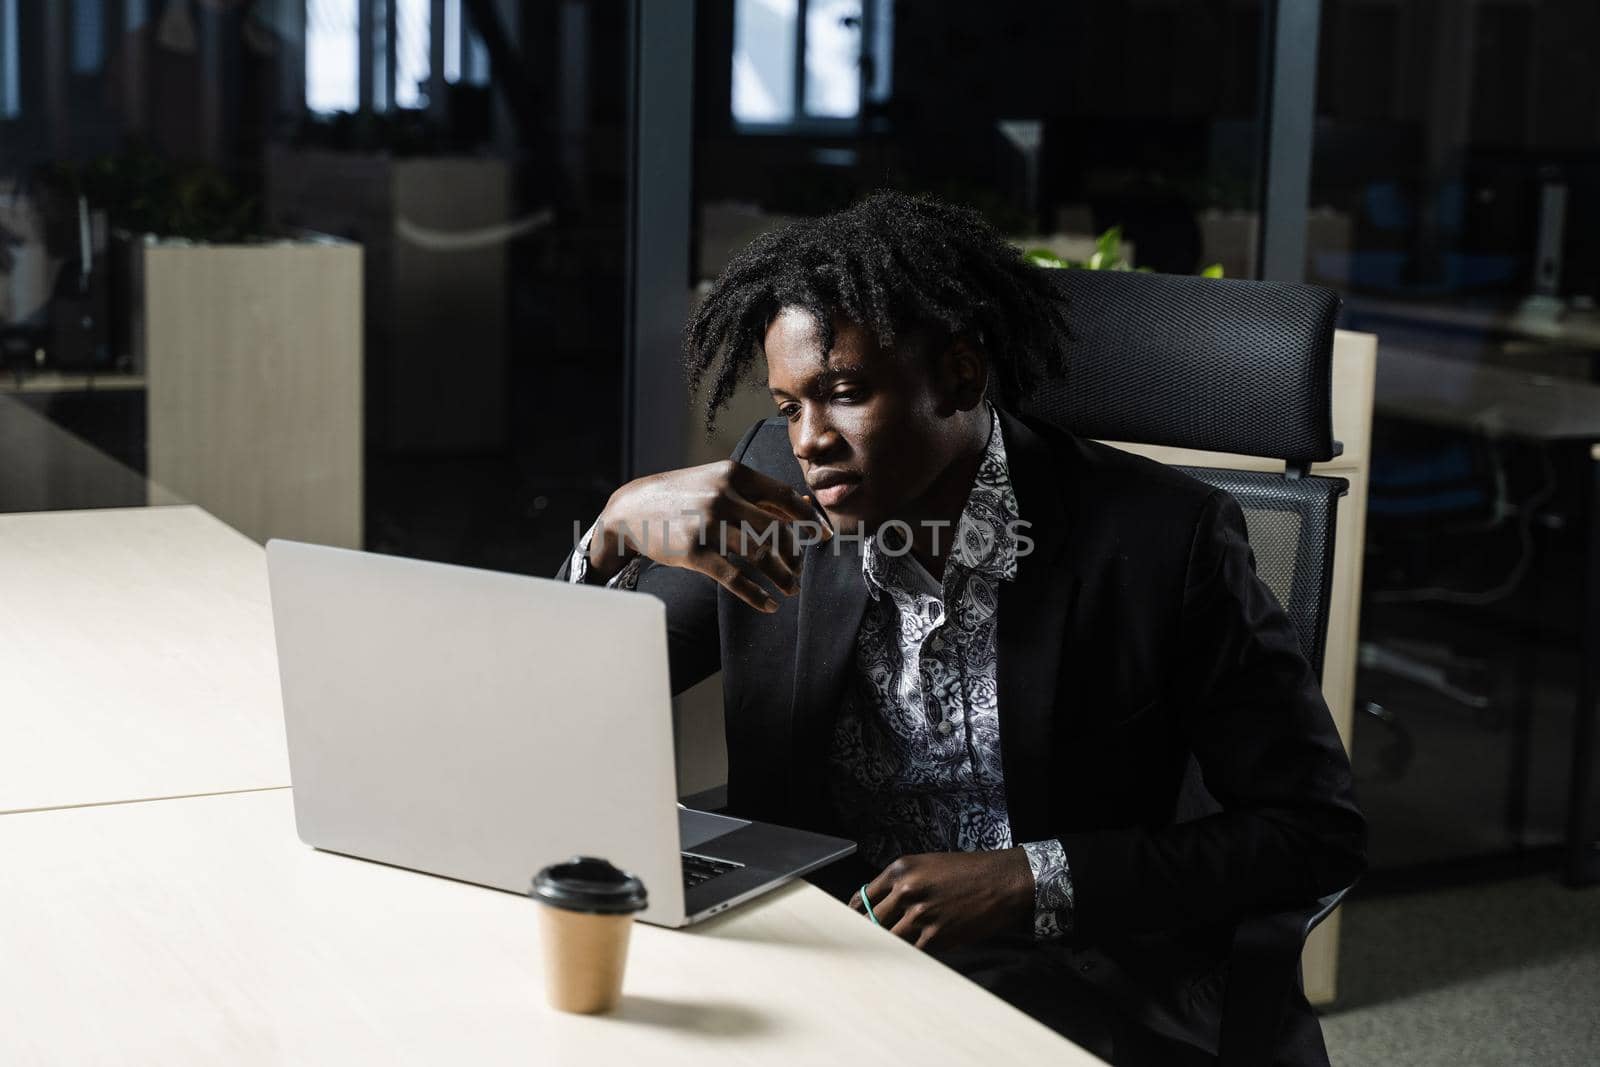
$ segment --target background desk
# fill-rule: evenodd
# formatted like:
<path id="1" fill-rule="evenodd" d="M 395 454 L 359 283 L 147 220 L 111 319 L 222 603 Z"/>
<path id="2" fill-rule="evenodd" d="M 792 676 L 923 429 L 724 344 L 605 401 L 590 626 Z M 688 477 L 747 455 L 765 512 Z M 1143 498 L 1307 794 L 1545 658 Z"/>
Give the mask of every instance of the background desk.
<path id="1" fill-rule="evenodd" d="M 1460 356 L 1474 358 L 1496 350 L 1507 367 L 1549 371 L 1600 379 L 1600 312 L 1566 307 L 1542 307 L 1539 302 L 1401 301 L 1352 296 L 1345 298 L 1346 319 L 1357 329 L 1369 330 L 1386 338 L 1384 348 L 1418 345 L 1434 350 L 1455 349 Z"/>
<path id="2" fill-rule="evenodd" d="M 287 786 L 289 780 L 263 549 L 195 506 L 0 515 L 0 812 Z"/>

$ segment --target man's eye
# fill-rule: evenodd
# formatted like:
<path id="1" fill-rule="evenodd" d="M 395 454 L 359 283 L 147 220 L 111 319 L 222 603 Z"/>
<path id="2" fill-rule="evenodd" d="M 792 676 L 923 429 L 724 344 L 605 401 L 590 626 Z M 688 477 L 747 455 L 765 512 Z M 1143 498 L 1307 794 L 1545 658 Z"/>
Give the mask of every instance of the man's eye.
<path id="1" fill-rule="evenodd" d="M 799 405 L 794 403 L 788 403 L 786 404 L 780 404 L 777 409 L 779 414 L 786 419 L 793 420 L 799 413 Z"/>
<path id="2" fill-rule="evenodd" d="M 838 391 L 832 394 L 832 399 L 846 403 L 856 403 L 864 398 L 865 391 L 860 389 L 850 389 Z"/>

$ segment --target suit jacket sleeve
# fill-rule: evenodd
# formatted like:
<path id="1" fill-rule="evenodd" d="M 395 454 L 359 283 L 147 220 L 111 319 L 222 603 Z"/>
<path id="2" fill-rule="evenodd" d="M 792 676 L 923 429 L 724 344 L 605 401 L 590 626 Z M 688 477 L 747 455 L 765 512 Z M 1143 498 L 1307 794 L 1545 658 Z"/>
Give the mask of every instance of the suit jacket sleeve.
<path id="1" fill-rule="evenodd" d="M 1170 691 L 1178 724 L 1221 811 L 1181 824 L 1066 834 L 1062 839 L 1074 884 L 1075 932 L 1081 938 L 1236 921 L 1247 913 L 1305 904 L 1352 883 L 1364 868 L 1365 823 L 1354 801 L 1349 761 L 1289 619 L 1257 575 L 1241 509 L 1230 494 L 1217 490 L 1204 502 L 1194 532 L 1183 595 L 1179 661 Z"/>
<path id="2" fill-rule="evenodd" d="M 634 589 L 660 598 L 666 604 L 669 660 L 672 693 L 677 695 L 720 670 L 720 638 L 718 622 L 718 584 L 698 571 L 658 564 L 645 560 Z M 737 462 L 743 460 L 763 422 L 757 421 L 742 438 L 731 457 Z M 556 575 L 557 580 L 569 580 L 573 558 L 569 554 Z"/>

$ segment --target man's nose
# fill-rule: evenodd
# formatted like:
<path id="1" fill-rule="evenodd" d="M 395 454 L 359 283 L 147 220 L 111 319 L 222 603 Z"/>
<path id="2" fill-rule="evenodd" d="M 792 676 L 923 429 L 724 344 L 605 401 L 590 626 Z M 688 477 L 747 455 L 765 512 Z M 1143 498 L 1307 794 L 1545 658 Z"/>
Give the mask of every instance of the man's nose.
<path id="1" fill-rule="evenodd" d="M 822 462 L 838 445 L 839 437 L 837 432 L 817 406 L 806 405 L 792 425 L 791 448 L 796 459 L 808 462 Z"/>

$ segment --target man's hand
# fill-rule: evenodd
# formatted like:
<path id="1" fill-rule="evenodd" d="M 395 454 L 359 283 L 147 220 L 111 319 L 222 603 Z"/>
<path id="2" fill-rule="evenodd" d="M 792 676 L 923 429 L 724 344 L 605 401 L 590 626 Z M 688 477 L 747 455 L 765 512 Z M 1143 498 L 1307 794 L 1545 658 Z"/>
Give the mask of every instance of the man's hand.
<path id="1" fill-rule="evenodd" d="M 946 949 L 972 943 L 999 932 L 1019 932 L 1030 929 L 1034 908 L 1034 880 L 1025 851 L 1019 847 L 999 851 L 935 853 L 904 856 L 891 863 L 867 887 L 867 895 L 879 924 L 920 948 Z M 851 898 L 851 907 L 865 914 L 859 892 Z"/>
<path id="2" fill-rule="evenodd" d="M 590 572 L 599 580 L 610 579 L 631 557 L 641 555 L 663 564 L 695 570 L 707 575 L 759 611 L 774 612 L 778 604 L 751 575 L 761 573 L 786 595 L 799 593 L 799 571 L 805 544 L 827 539 L 831 534 L 808 499 L 781 482 L 734 461 L 720 461 L 701 466 L 664 472 L 631 481 L 615 491 L 599 519 L 599 531 L 590 545 Z"/>

